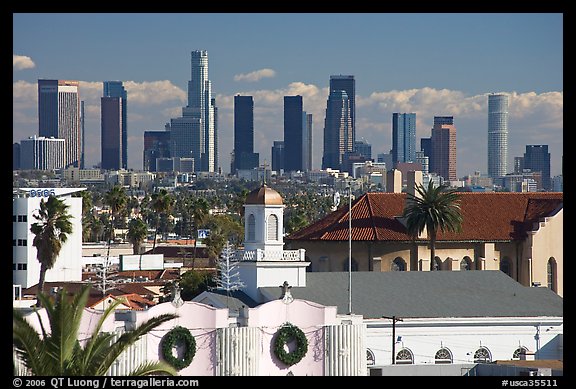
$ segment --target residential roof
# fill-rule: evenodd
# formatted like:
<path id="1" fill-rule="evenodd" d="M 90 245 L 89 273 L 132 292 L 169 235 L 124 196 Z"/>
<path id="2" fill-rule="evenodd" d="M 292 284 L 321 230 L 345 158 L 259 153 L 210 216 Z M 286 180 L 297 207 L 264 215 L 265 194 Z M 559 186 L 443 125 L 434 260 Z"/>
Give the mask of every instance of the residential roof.
<path id="1" fill-rule="evenodd" d="M 142 297 L 139 295 L 134 293 L 128 294 L 123 294 L 111 293 L 107 295 L 98 299 L 90 299 L 91 301 L 86 305 L 91 308 L 109 297 L 119 301 L 123 305 L 133 310 L 144 310 L 151 306 L 157 305 L 155 302 Z"/>
<path id="2" fill-rule="evenodd" d="M 563 299 L 547 288 L 524 287 L 501 271 L 484 270 L 480 271 L 465 271 L 401 272 L 352 272 L 352 310 L 354 314 L 360 314 L 367 318 L 380 318 L 384 316 L 395 316 L 403 318 L 481 317 L 521 317 L 544 316 L 563 316 Z M 337 306 L 339 314 L 348 314 L 348 272 L 308 272 L 307 276 L 306 287 L 291 287 L 292 297 L 316 302 L 328 306 Z M 259 289 L 268 301 L 280 298 L 281 290 L 277 287 L 268 287 Z"/>
<path id="3" fill-rule="evenodd" d="M 534 192 L 522 193 L 500 192 L 459 192 L 461 213 L 463 218 L 462 231 L 457 233 L 438 231 L 437 241 L 506 241 L 523 239 L 533 228 L 533 224 L 542 218 L 554 215 L 563 205 L 563 192 Z M 407 197 L 406 193 L 366 193 L 352 203 L 352 241 L 409 241 L 411 237 L 399 219 L 403 212 Z M 284 241 L 341 241 L 348 240 L 349 234 L 348 207 L 342 207 L 320 220 L 286 237 Z"/>
<path id="4" fill-rule="evenodd" d="M 209 305 L 213 305 L 217 308 L 227 307 L 231 311 L 238 312 L 240 308 L 245 307 L 251 308 L 255 307 L 259 304 L 243 292 L 236 290 L 230 292 L 230 296 L 228 298 L 226 290 L 215 289 L 211 291 L 206 291 L 193 300 L 194 301 L 203 302 Z M 216 304 L 210 304 L 205 301 L 201 301 L 204 295 L 208 295 L 210 299 Z"/>

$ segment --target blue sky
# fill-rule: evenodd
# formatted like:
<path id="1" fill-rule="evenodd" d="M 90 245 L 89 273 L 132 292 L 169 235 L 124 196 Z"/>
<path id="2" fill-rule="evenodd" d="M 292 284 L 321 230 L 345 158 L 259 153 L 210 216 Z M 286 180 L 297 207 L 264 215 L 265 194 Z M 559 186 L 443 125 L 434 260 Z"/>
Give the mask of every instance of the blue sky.
<path id="1" fill-rule="evenodd" d="M 423 137 L 429 137 L 434 115 L 454 115 L 457 131 L 457 176 L 487 171 L 487 94 L 493 92 L 510 93 L 509 136 L 509 171 L 515 156 L 523 155 L 526 144 L 548 144 L 552 159 L 552 175 L 560 174 L 563 143 L 563 15 L 559 13 L 437 13 L 385 14 L 340 13 L 176 14 L 162 13 L 114 14 L 13 14 L 13 142 L 38 134 L 36 81 L 40 78 L 80 80 L 80 97 L 86 101 L 87 165 L 91 166 L 100 160 L 100 99 L 103 80 L 123 80 L 128 92 L 129 168 L 142 169 L 143 131 L 164 129 L 165 122 L 179 115 L 186 102 L 187 83 L 190 78 L 190 51 L 207 49 L 209 56 L 209 76 L 219 112 L 220 161 L 224 171 L 228 172 L 233 144 L 233 95 L 253 95 L 255 103 L 255 151 L 260 153 L 260 161 L 269 160 L 272 141 L 283 139 L 283 95 L 303 95 L 304 109 L 314 115 L 313 136 L 313 168 L 319 168 L 322 154 L 323 123 L 330 74 L 353 74 L 356 80 L 357 137 L 372 143 L 373 155 L 391 150 L 391 112 L 417 112 L 417 143 Z"/>

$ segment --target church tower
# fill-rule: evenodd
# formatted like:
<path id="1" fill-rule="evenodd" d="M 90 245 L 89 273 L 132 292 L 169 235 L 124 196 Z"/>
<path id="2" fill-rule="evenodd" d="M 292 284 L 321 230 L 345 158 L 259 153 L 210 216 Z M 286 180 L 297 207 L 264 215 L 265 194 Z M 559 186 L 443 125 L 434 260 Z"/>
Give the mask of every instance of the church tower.
<path id="1" fill-rule="evenodd" d="M 237 259 L 239 263 L 239 275 L 246 287 L 243 291 L 257 302 L 261 300 L 258 290 L 261 287 L 281 286 L 286 280 L 290 286 L 305 286 L 305 270 L 309 263 L 305 261 L 305 250 L 283 250 L 283 214 L 284 206 L 282 198 L 279 193 L 262 183 L 262 185 L 248 194 L 246 198 L 244 216 L 245 229 L 244 250 L 237 251 Z"/>

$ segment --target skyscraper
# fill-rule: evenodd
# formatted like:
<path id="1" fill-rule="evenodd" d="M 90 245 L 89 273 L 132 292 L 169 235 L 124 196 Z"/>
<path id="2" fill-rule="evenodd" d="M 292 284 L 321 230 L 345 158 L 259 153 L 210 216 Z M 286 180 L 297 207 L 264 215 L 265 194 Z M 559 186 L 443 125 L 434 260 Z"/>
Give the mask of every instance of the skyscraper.
<path id="1" fill-rule="evenodd" d="M 171 119 L 171 157 L 195 158 L 195 170 L 200 171 L 214 172 L 218 170 L 217 144 L 217 120 L 215 116 L 217 109 L 216 104 L 211 92 L 211 83 L 208 77 L 208 53 L 204 50 L 191 51 L 191 79 L 188 83 L 188 105 L 182 108 L 182 117 Z"/>
<path id="2" fill-rule="evenodd" d="M 303 118 L 305 121 L 303 126 L 302 157 L 302 170 L 307 171 L 312 170 L 312 141 L 313 119 L 313 114 L 309 114 L 304 111 L 303 114 Z"/>
<path id="3" fill-rule="evenodd" d="M 431 139 L 432 156 L 429 168 L 431 173 L 435 173 L 449 181 L 453 181 L 457 179 L 456 160 L 456 131 L 452 116 L 435 116 Z"/>
<path id="4" fill-rule="evenodd" d="M 398 163 L 411 162 L 415 162 L 416 156 L 416 113 L 393 113 L 392 122 L 392 148 L 393 162 L 394 166 Z"/>
<path id="5" fill-rule="evenodd" d="M 322 160 L 322 169 L 332 168 L 333 169 L 341 169 L 344 155 L 353 151 L 354 142 L 352 131 L 352 123 L 350 107 L 350 102 L 346 91 L 342 90 L 331 90 L 327 102 L 324 131 L 324 148 Z"/>
<path id="6" fill-rule="evenodd" d="M 155 172 L 157 169 L 156 158 L 170 158 L 170 131 L 144 131 L 143 167 L 145 171 Z"/>
<path id="7" fill-rule="evenodd" d="M 107 170 L 118 170 L 122 168 L 123 154 L 125 148 L 122 142 L 123 138 L 122 133 L 123 109 L 122 98 L 118 97 L 101 97 L 101 168 Z"/>
<path id="8" fill-rule="evenodd" d="M 348 97 L 350 109 L 351 126 L 352 142 L 353 146 L 356 139 L 355 111 L 355 80 L 353 75 L 331 75 L 330 78 L 330 92 L 334 90 L 344 90 Z"/>
<path id="9" fill-rule="evenodd" d="M 271 169 L 276 172 L 280 173 L 280 171 L 284 169 L 284 141 L 274 141 L 271 151 L 272 166 Z"/>
<path id="10" fill-rule="evenodd" d="M 259 154 L 254 152 L 254 117 L 253 113 L 254 109 L 253 97 L 236 95 L 234 98 L 234 160 L 232 173 L 234 174 L 239 170 L 246 170 L 258 167 L 259 163 Z"/>
<path id="11" fill-rule="evenodd" d="M 81 109 L 80 113 L 81 127 L 81 152 L 80 165 L 80 169 L 85 169 L 85 106 L 85 102 L 82 100 L 80 105 Z"/>
<path id="12" fill-rule="evenodd" d="M 295 96 L 284 96 L 284 144 L 285 150 L 284 159 L 284 168 L 286 172 L 295 171 L 303 171 L 304 132 L 306 125 L 306 117 L 303 108 L 302 96 L 299 95 Z"/>
<path id="13" fill-rule="evenodd" d="M 550 173 L 550 154 L 548 151 L 548 145 L 526 145 L 523 161 L 523 169 L 529 169 L 533 172 L 541 172 L 542 181 L 541 188 L 545 190 L 550 190 L 552 187 Z"/>
<path id="14" fill-rule="evenodd" d="M 103 81 L 103 97 L 115 97 L 120 99 L 121 107 L 122 111 L 121 138 L 122 149 L 121 150 L 121 168 L 127 169 L 127 157 L 128 153 L 127 144 L 127 93 L 123 85 L 122 81 Z"/>
<path id="15" fill-rule="evenodd" d="M 488 94 L 488 175 L 493 178 L 504 177 L 507 172 L 508 148 L 508 96 L 503 94 Z"/>
<path id="16" fill-rule="evenodd" d="M 80 167 L 82 141 L 80 115 L 79 81 L 66 80 L 52 80 L 38 79 L 38 104 L 39 136 L 49 138 L 51 137 L 65 140 L 64 149 L 64 167 L 70 166 Z"/>

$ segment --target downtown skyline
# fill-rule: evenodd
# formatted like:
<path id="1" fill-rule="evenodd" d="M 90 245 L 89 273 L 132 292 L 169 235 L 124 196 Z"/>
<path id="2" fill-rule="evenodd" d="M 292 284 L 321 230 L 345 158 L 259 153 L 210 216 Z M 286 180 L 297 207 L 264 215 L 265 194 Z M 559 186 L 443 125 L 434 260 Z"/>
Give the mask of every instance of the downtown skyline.
<path id="1" fill-rule="evenodd" d="M 163 14 L 15 14 L 13 44 L 13 142 L 38 134 L 37 79 L 42 78 L 80 80 L 80 98 L 86 102 L 86 168 L 100 162 L 100 101 L 103 80 L 122 80 L 128 95 L 128 168 L 142 169 L 143 131 L 162 131 L 171 118 L 178 117 L 187 100 L 187 85 L 190 75 L 190 52 L 205 49 L 210 57 L 210 81 L 218 109 L 219 165 L 228 173 L 233 145 L 233 97 L 238 94 L 254 96 L 254 152 L 260 153 L 260 162 L 271 162 L 270 152 L 273 141 L 283 140 L 283 96 L 302 95 L 303 110 L 313 114 L 313 169 L 320 168 L 323 151 L 323 131 L 330 75 L 353 74 L 356 82 L 356 140 L 366 139 L 372 146 L 373 157 L 392 148 L 392 113 L 415 112 L 417 145 L 422 137 L 430 137 L 434 116 L 453 116 L 457 132 L 457 177 L 479 171 L 487 174 L 488 116 L 488 93 L 509 93 L 508 173 L 512 171 L 514 157 L 524 155 L 526 145 L 548 145 L 551 156 L 551 176 L 561 174 L 563 123 L 563 21 L 562 14 Z M 89 34 L 90 26 L 100 24 L 107 17 L 123 33 L 121 42 L 110 41 L 112 32 Z M 350 22 L 351 36 L 332 43 L 327 25 Z M 458 34 L 432 28 L 448 21 Z M 399 37 L 393 28 L 403 23 L 413 26 Z M 79 49 L 73 56 L 65 56 L 66 47 L 78 45 Z M 208 33 L 208 26 L 218 26 L 217 31 Z M 284 31 L 297 21 L 299 27 Z"/>

